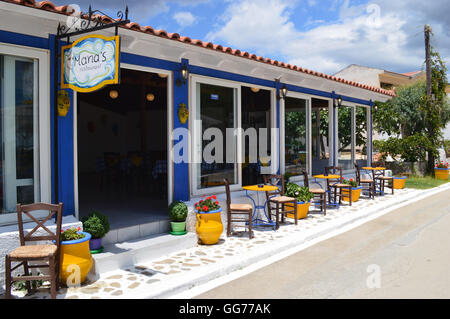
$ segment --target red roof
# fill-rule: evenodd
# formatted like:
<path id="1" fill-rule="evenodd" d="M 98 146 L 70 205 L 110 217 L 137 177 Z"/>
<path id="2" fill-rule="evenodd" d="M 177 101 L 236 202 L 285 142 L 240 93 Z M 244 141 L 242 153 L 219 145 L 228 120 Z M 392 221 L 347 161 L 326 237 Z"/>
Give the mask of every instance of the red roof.
<path id="1" fill-rule="evenodd" d="M 200 46 L 204 48 L 213 50 L 272 65 L 320 77 L 353 86 L 390 96 L 395 96 L 395 92 L 344 79 L 307 69 L 275 60 L 258 56 L 254 54 L 212 43 L 190 38 L 185 36 L 181 36 L 177 33 L 169 33 L 164 30 L 156 30 L 150 26 L 141 26 L 137 23 L 131 22 L 122 27 L 132 30 L 141 32 L 160 37 L 193 45 Z M 0 0 L 2 1 L 44 10 L 61 14 L 69 15 L 73 12 L 68 11 L 69 5 L 60 6 L 56 6 L 50 1 L 43 1 L 37 2 L 33 0 Z M 112 21 L 111 19 L 105 16 L 101 17 L 106 21 Z"/>
<path id="2" fill-rule="evenodd" d="M 409 77 L 412 77 L 422 72 L 423 71 L 413 71 L 415 72 L 403 73 L 402 74 Z"/>

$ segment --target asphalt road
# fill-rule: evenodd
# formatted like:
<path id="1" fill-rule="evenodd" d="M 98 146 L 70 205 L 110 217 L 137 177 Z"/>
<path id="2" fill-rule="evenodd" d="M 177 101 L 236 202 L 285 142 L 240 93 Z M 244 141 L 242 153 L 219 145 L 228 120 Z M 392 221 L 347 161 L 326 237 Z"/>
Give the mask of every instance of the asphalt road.
<path id="1" fill-rule="evenodd" d="M 288 257 L 200 295 L 195 298 L 226 298 L 235 299 L 272 298 L 276 299 L 325 298 L 450 298 L 450 191 L 447 190 L 394 211 L 347 232 L 317 244 Z"/>

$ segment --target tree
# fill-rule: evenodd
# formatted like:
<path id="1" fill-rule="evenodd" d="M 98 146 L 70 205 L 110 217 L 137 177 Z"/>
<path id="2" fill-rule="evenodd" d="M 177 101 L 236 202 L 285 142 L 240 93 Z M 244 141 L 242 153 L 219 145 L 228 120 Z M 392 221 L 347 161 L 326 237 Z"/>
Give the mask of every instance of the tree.
<path id="1" fill-rule="evenodd" d="M 404 139 L 417 142 L 419 136 L 426 148 L 428 155 L 428 170 L 432 172 L 435 160 L 438 155 L 438 149 L 442 143 L 442 131 L 450 120 L 450 107 L 446 96 L 445 89 L 447 85 L 447 69 L 438 52 L 433 48 L 431 48 L 430 58 L 431 72 L 431 88 L 432 98 L 427 93 L 425 82 L 417 82 L 411 86 L 399 87 L 396 91 L 396 96 L 385 103 L 376 103 L 376 110 L 373 115 L 373 119 L 374 129 L 379 132 L 388 134 L 390 136 L 395 135 Z M 404 158 L 412 158 L 405 153 L 400 155 Z M 387 148 L 382 143 L 376 143 L 381 148 Z M 416 137 L 413 139 L 406 139 L 412 136 Z M 401 149 L 409 149 L 405 145 Z M 389 143 L 395 143 L 392 139 Z"/>

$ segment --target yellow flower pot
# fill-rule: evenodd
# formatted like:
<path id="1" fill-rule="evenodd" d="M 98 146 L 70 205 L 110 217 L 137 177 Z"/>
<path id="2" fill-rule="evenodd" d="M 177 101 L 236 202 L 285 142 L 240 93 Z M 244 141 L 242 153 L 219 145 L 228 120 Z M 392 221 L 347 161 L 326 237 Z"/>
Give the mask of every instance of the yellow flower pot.
<path id="1" fill-rule="evenodd" d="M 197 213 L 196 217 L 197 217 L 196 229 L 197 235 L 202 244 L 208 245 L 212 245 L 217 243 L 223 231 L 223 225 L 221 219 L 221 213 L 222 209 L 217 209 L 219 210 L 204 213 L 202 212 Z"/>
<path id="2" fill-rule="evenodd" d="M 447 168 L 435 168 L 434 170 L 435 174 L 435 178 L 437 179 L 444 180 L 448 180 L 449 173 L 449 169 Z"/>
<path id="3" fill-rule="evenodd" d="M 360 187 L 352 188 L 351 193 L 352 199 L 352 203 L 355 202 L 357 202 L 359 200 L 362 188 L 361 185 Z M 349 193 L 348 189 L 342 189 L 342 200 L 348 202 L 349 202 Z"/>
<path id="4" fill-rule="evenodd" d="M 394 189 L 403 189 L 405 186 L 405 182 L 407 177 L 405 176 L 403 177 L 393 177 L 393 185 Z"/>
<path id="5" fill-rule="evenodd" d="M 306 218 L 309 210 L 310 204 L 310 202 L 307 203 L 303 202 L 297 202 L 297 217 L 298 219 L 302 219 Z M 288 213 L 285 215 L 289 218 L 295 219 L 294 218 L 294 213 Z M 293 204 L 289 203 L 284 205 L 287 207 L 291 207 L 293 211 Z"/>
<path id="6" fill-rule="evenodd" d="M 62 284 L 68 285 L 79 283 L 83 283 L 92 266 L 93 262 L 89 247 L 90 234 L 85 232 L 80 232 L 86 236 L 80 240 L 63 241 L 61 242 L 60 251 L 60 279 Z"/>

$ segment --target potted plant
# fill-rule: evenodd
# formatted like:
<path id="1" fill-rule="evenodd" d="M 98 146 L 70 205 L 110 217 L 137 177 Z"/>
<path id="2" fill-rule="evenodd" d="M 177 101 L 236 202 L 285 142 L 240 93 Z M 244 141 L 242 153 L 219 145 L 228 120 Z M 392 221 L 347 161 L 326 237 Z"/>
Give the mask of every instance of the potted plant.
<path id="1" fill-rule="evenodd" d="M 355 202 L 359 200 L 362 188 L 362 186 L 358 186 L 358 183 L 352 178 L 351 177 L 348 181 L 344 178 L 343 177 L 341 183 L 346 185 L 350 185 L 351 187 L 351 194 L 352 202 Z M 349 202 L 349 190 L 344 188 L 342 190 L 342 200 L 345 201 Z"/>
<path id="2" fill-rule="evenodd" d="M 394 176 L 393 179 L 393 185 L 394 189 L 403 189 L 405 187 L 405 183 L 407 178 L 407 176 Z"/>
<path id="3" fill-rule="evenodd" d="M 76 228 L 71 228 L 61 231 L 60 262 L 60 275 L 61 282 L 69 286 L 73 284 L 81 284 L 85 279 L 91 268 L 93 263 L 89 248 L 89 243 L 91 236 L 89 233 L 81 231 L 80 227 Z M 80 277 L 77 277 L 78 273 Z M 74 273 L 75 277 L 73 277 Z"/>
<path id="4" fill-rule="evenodd" d="M 286 185 L 286 190 L 285 195 L 289 197 L 297 198 L 297 218 L 302 219 L 306 218 L 310 207 L 311 201 L 314 197 L 314 193 L 310 192 L 308 187 L 302 187 L 289 181 Z M 287 213 L 287 217 L 294 218 L 294 214 Z M 292 204 L 284 204 L 288 207 L 292 207 Z"/>
<path id="5" fill-rule="evenodd" d="M 102 239 L 109 231 L 110 227 L 109 222 L 107 216 L 103 215 L 96 211 L 92 211 L 89 215 L 82 218 L 83 230 L 91 235 L 91 239 L 89 245 L 91 253 L 96 254 L 94 253 L 98 253 L 103 252 Z"/>
<path id="6" fill-rule="evenodd" d="M 435 176 L 436 179 L 447 180 L 448 180 L 449 172 L 449 165 L 447 162 L 445 163 L 442 161 L 436 164 L 434 168 Z"/>
<path id="7" fill-rule="evenodd" d="M 223 230 L 223 225 L 221 219 L 221 215 L 222 209 L 219 204 L 215 195 L 207 197 L 203 196 L 201 200 L 194 205 L 194 210 L 195 210 L 197 219 L 196 228 L 197 235 L 201 243 L 208 245 L 216 244 L 218 242 Z"/>
<path id="8" fill-rule="evenodd" d="M 174 201 L 169 205 L 168 210 L 169 217 L 171 221 L 171 235 L 182 235 L 186 234 L 186 220 L 188 213 L 188 207 L 184 202 L 180 201 Z"/>

